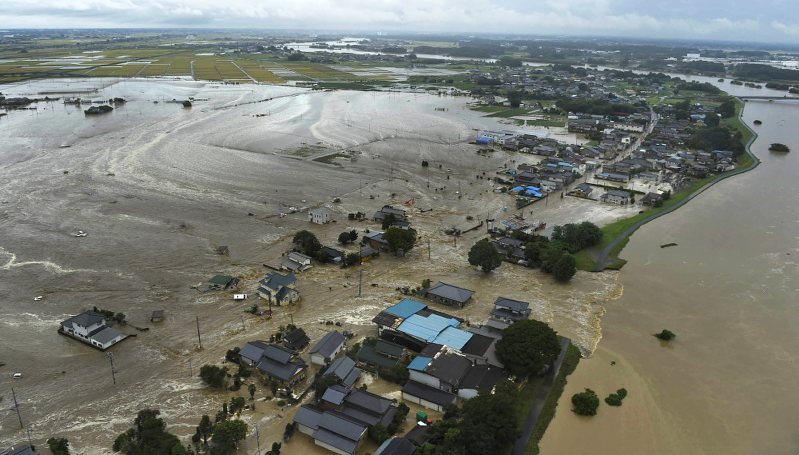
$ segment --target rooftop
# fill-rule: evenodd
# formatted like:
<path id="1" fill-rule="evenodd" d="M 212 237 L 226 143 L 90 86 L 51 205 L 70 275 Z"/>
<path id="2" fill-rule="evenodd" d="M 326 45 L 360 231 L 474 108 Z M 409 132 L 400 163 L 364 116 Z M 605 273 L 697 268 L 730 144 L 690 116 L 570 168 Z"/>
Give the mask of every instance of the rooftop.
<path id="1" fill-rule="evenodd" d="M 461 303 L 464 303 L 470 299 L 473 295 L 474 291 L 452 285 L 442 282 L 437 282 L 428 289 L 428 293 L 436 296 Z"/>

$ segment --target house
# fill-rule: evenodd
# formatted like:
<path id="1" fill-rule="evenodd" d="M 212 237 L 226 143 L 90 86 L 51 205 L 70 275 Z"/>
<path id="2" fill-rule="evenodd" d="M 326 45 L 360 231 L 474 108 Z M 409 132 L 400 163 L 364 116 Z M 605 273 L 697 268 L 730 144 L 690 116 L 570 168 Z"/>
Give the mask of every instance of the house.
<path id="1" fill-rule="evenodd" d="M 321 365 L 328 365 L 344 347 L 346 339 L 340 332 L 336 331 L 326 333 L 309 351 L 311 362 L 312 364 Z"/>
<path id="2" fill-rule="evenodd" d="M 416 446 L 409 439 L 393 437 L 386 440 L 382 443 L 374 453 L 374 455 L 412 455 L 416 453 Z"/>
<path id="3" fill-rule="evenodd" d="M 266 377 L 277 381 L 284 386 L 294 386 L 306 377 L 307 364 L 300 358 L 298 353 L 287 348 L 281 346 L 260 341 L 246 343 L 239 351 L 240 363 L 253 366 Z"/>
<path id="4" fill-rule="evenodd" d="M 377 211 L 373 217 L 373 220 L 376 222 L 383 223 L 388 216 L 392 217 L 396 221 L 407 221 L 407 216 L 404 210 L 395 208 L 389 205 L 384 205 L 381 209 Z"/>
<path id="5" fill-rule="evenodd" d="M 34 447 L 29 445 L 22 445 L 24 446 L 13 447 L 6 449 L 0 449 L 0 455 L 39 455 L 37 451 L 35 451 Z"/>
<path id="6" fill-rule="evenodd" d="M 313 437 L 315 444 L 339 455 L 351 455 L 357 453 L 368 426 L 352 419 L 336 411 L 324 411 L 312 405 L 302 405 L 296 414 L 293 420 L 300 432 Z"/>
<path id="7" fill-rule="evenodd" d="M 613 190 L 611 189 L 601 196 L 602 201 L 605 202 L 620 205 L 625 205 L 631 203 L 631 197 L 629 192 L 622 190 Z"/>
<path id="8" fill-rule="evenodd" d="M 230 288 L 237 289 L 239 279 L 231 276 L 223 275 L 216 275 L 208 281 L 209 290 L 226 290 Z"/>
<path id="9" fill-rule="evenodd" d="M 298 252 L 290 252 L 285 260 L 281 264 L 281 268 L 288 270 L 292 272 L 300 272 L 311 268 L 311 258 L 305 255 Z"/>
<path id="10" fill-rule="evenodd" d="M 93 311 L 87 311 L 60 323 L 59 333 L 72 337 L 101 350 L 105 350 L 128 337 L 128 336 L 116 330 L 108 325 L 104 315 Z"/>
<path id="11" fill-rule="evenodd" d="M 576 186 L 572 192 L 572 194 L 579 197 L 588 198 L 593 191 L 593 187 L 585 183 L 581 183 Z"/>
<path id="12" fill-rule="evenodd" d="M 405 350 L 402 346 L 382 340 L 379 340 L 373 347 L 364 343 L 356 355 L 356 359 L 359 365 L 364 365 L 379 369 L 388 369 L 399 364 L 401 358 L 404 354 Z"/>
<path id="13" fill-rule="evenodd" d="M 338 358 L 330 364 L 330 366 L 325 370 L 324 375 L 331 375 L 335 376 L 339 383 L 348 389 L 353 387 L 353 386 L 361 376 L 361 370 L 355 366 L 357 365 L 350 357 L 344 356 Z"/>
<path id="14" fill-rule="evenodd" d="M 462 308 L 472 297 L 474 295 L 474 291 L 452 285 L 442 282 L 437 282 L 428 289 L 424 291 L 424 296 L 430 300 L 446 305 L 455 306 Z"/>
<path id="15" fill-rule="evenodd" d="M 367 245 L 360 248 L 358 254 L 362 263 L 370 259 L 379 255 L 379 251 Z"/>
<path id="16" fill-rule="evenodd" d="M 389 243 L 383 238 L 384 232 L 380 231 L 375 231 L 363 235 L 363 240 L 372 248 L 378 251 L 390 251 Z"/>
<path id="17" fill-rule="evenodd" d="M 401 390 L 401 396 L 403 400 L 420 405 L 424 407 L 438 411 L 443 412 L 446 407 L 454 403 L 457 395 L 411 380 L 405 384 Z"/>
<path id="18" fill-rule="evenodd" d="M 493 391 L 494 387 L 501 379 L 505 378 L 505 375 L 501 368 L 488 365 L 473 365 L 461 381 L 460 387 L 457 394 L 459 398 L 468 400 L 477 396 L 481 390 Z"/>
<path id="19" fill-rule="evenodd" d="M 280 306 L 288 305 L 296 302 L 300 300 L 300 294 L 296 287 L 297 280 L 295 275 L 291 273 L 285 275 L 275 271 L 268 273 L 259 283 L 257 292 L 260 297 L 267 300 L 272 304 Z"/>
<path id="20" fill-rule="evenodd" d="M 377 324 L 378 335 L 383 339 L 417 352 L 421 351 L 427 346 L 432 343 L 449 346 L 455 349 L 461 349 L 469 340 L 472 335 L 458 328 L 463 321 L 453 316 L 430 309 L 425 305 L 412 299 L 403 299 L 402 301 L 388 308 L 377 315 L 372 321 Z"/>
<path id="21" fill-rule="evenodd" d="M 318 207 L 320 208 L 311 209 L 309 212 L 309 221 L 316 224 L 325 224 L 329 223 L 332 219 L 332 212 L 328 208 L 324 207 Z"/>
<path id="22" fill-rule="evenodd" d="M 338 454 L 356 454 L 367 429 L 371 426 L 381 425 L 385 427 L 391 423 L 397 411 L 391 400 L 369 392 L 357 389 L 346 391 L 335 385 L 328 388 L 323 395 L 322 405 L 329 409 L 325 409 L 312 405 L 304 405 L 300 407 L 293 420 L 300 432 L 313 437 L 316 444 Z"/>
<path id="23" fill-rule="evenodd" d="M 491 318 L 511 324 L 517 321 L 528 319 L 531 312 L 528 302 L 520 301 L 502 297 L 498 297 L 491 312 Z"/>
<path id="24" fill-rule="evenodd" d="M 323 246 L 320 250 L 320 254 L 324 262 L 328 263 L 341 264 L 344 260 L 345 256 L 345 252 L 329 247 Z"/>
<path id="25" fill-rule="evenodd" d="M 284 335 L 283 340 L 283 344 L 289 349 L 296 351 L 300 351 L 309 345 L 310 339 L 302 328 L 297 328 Z"/>
<path id="26" fill-rule="evenodd" d="M 163 321 L 165 316 L 164 314 L 164 310 L 160 309 L 156 309 L 158 310 L 153 310 L 150 320 L 152 322 L 161 322 Z"/>
<path id="27" fill-rule="evenodd" d="M 662 195 L 654 192 L 648 192 L 642 199 L 642 205 L 654 206 L 663 201 Z"/>
<path id="28" fill-rule="evenodd" d="M 465 356 L 448 349 L 442 349 L 432 358 L 419 355 L 408 365 L 411 380 L 446 392 L 455 393 L 460 387 L 461 382 L 472 366 L 472 362 Z"/>

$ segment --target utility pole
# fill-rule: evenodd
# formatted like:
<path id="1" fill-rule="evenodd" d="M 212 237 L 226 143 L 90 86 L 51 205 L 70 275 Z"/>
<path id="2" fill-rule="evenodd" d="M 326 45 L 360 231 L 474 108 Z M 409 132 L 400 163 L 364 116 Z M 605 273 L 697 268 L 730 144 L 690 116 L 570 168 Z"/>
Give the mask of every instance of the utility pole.
<path id="1" fill-rule="evenodd" d="M 12 395 L 14 403 L 14 407 L 16 411 L 21 429 L 24 428 L 20 412 L 19 405 L 17 401 L 14 389 L 12 388 Z"/>
<path id="2" fill-rule="evenodd" d="M 189 356 L 188 363 L 189 368 L 190 372 L 190 377 L 193 377 L 193 372 L 191 356 Z"/>
<path id="3" fill-rule="evenodd" d="M 361 297 L 362 293 L 362 274 L 363 270 L 361 267 L 359 270 L 359 278 L 358 293 L 358 297 Z"/>
<path id="4" fill-rule="evenodd" d="M 428 240 L 428 259 L 430 262 L 431 258 L 431 242 L 429 238 Z"/>
<path id="5" fill-rule="evenodd" d="M 258 455 L 260 455 L 260 439 L 258 426 L 256 424 L 255 428 L 256 432 L 257 454 Z"/>
<path id="6" fill-rule="evenodd" d="M 107 352 L 107 356 L 110 362 L 112 376 L 113 384 L 116 385 L 115 374 L 116 372 L 114 362 L 114 356 L 112 352 Z"/>
<path id="7" fill-rule="evenodd" d="M 199 318 L 197 314 L 196 316 L 196 320 L 197 334 L 198 338 L 199 348 L 202 349 L 202 345 L 201 340 L 199 322 Z"/>

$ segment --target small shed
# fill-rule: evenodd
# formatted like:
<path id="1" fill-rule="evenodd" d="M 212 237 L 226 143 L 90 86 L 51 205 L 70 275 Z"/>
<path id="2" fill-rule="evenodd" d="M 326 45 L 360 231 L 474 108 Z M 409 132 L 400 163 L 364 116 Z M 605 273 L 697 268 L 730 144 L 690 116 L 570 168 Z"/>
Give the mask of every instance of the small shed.
<path id="1" fill-rule="evenodd" d="M 150 320 L 152 322 L 162 322 L 164 319 L 164 310 L 160 309 L 157 309 L 152 312 Z"/>

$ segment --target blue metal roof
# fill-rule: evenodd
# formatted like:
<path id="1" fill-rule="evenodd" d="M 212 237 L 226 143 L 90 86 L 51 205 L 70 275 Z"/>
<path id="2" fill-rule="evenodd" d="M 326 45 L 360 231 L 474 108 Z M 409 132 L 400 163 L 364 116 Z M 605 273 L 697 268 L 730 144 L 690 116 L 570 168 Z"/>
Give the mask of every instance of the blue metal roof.
<path id="1" fill-rule="evenodd" d="M 417 356 L 410 362 L 407 368 L 410 370 L 423 371 L 430 363 L 432 359 L 429 357 L 421 356 Z"/>
<path id="2" fill-rule="evenodd" d="M 463 347 L 472 337 L 472 333 L 464 331 L 454 327 L 448 327 L 437 336 L 433 342 L 433 343 L 447 346 L 460 351 Z"/>
<path id="3" fill-rule="evenodd" d="M 426 308 L 426 305 L 415 300 L 406 298 L 394 305 L 386 309 L 385 311 L 390 314 L 403 318 L 407 318 L 413 315 Z"/>
<path id="4" fill-rule="evenodd" d="M 524 190 L 524 187 L 522 186 L 519 186 L 515 187 L 510 191 L 515 192 L 520 192 Z"/>
<path id="5" fill-rule="evenodd" d="M 398 331 L 405 333 L 416 338 L 427 342 L 431 342 L 443 331 L 448 327 L 458 327 L 459 321 L 455 319 L 442 317 L 436 314 L 431 314 L 425 317 L 414 314 L 408 318 L 398 327 Z"/>

